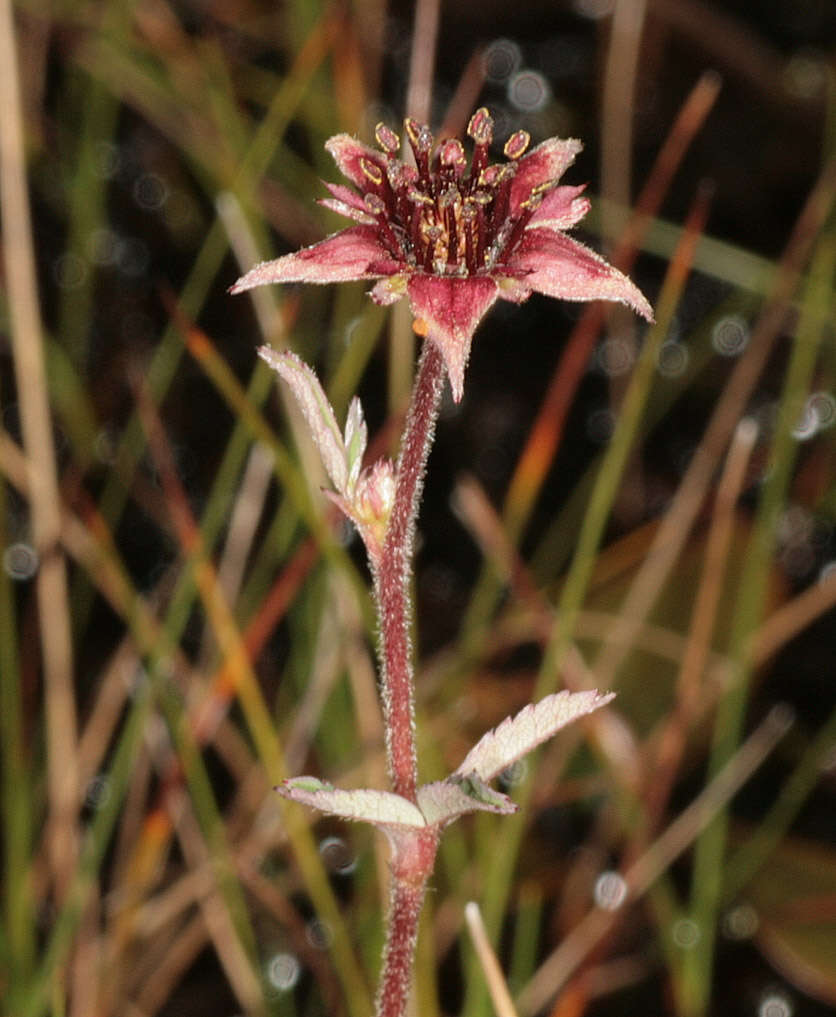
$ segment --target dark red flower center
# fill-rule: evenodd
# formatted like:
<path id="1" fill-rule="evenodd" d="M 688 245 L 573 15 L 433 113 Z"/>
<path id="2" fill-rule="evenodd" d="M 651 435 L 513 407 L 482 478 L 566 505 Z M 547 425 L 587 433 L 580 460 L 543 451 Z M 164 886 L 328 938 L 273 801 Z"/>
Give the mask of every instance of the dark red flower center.
<path id="1" fill-rule="evenodd" d="M 542 199 L 542 192 L 535 188 L 514 212 L 511 207 L 511 184 L 516 171 L 516 161 L 523 156 L 531 139 L 526 131 L 518 131 L 507 140 L 503 151 L 510 162 L 489 164 L 489 151 L 493 138 L 493 119 L 484 107 L 472 116 L 467 133 L 475 144 L 469 170 L 463 147 L 457 139 L 445 139 L 436 147 L 429 128 L 408 117 L 403 124 L 416 161 L 414 168 L 395 157 L 400 148 L 399 136 L 384 124 L 378 124 L 374 135 L 385 156 L 381 162 L 363 158 L 360 167 L 367 183 L 364 193 L 365 208 L 376 220 L 381 240 L 394 257 L 408 264 L 415 271 L 444 276 L 464 276 L 489 273 L 502 264 L 521 238 L 526 225 Z"/>

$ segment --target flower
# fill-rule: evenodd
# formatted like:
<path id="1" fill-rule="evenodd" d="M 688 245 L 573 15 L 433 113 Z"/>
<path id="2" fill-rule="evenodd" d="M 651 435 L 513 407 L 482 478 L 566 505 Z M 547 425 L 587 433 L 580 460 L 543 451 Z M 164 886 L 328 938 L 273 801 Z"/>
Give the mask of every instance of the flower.
<path id="1" fill-rule="evenodd" d="M 650 304 L 631 281 L 597 254 L 565 233 L 587 213 L 590 201 L 581 196 L 584 186 L 558 186 L 558 181 L 583 146 L 576 140 L 549 139 L 527 152 L 531 136 L 520 129 L 503 146 L 507 162 L 489 163 L 489 151 L 493 138 L 493 119 L 484 107 L 472 116 L 467 131 L 475 145 L 469 169 L 462 144 L 454 138 L 435 143 L 429 128 L 408 117 L 403 124 L 415 159 L 415 167 L 399 160 L 400 138 L 382 123 L 374 131 L 380 152 L 343 133 L 332 137 L 325 145 L 352 186 L 325 183 L 331 195 L 320 203 L 357 223 L 309 247 L 254 267 L 230 288 L 234 294 L 267 283 L 313 282 L 324 283 L 364 279 L 379 280 L 369 293 L 378 304 L 389 304 L 407 294 L 416 322 L 416 330 L 437 346 L 442 356 L 456 401 L 460 401 L 473 333 L 497 298 L 522 303 L 535 291 L 556 298 L 580 301 L 603 299 L 625 303 L 649 321 L 654 320 Z"/>

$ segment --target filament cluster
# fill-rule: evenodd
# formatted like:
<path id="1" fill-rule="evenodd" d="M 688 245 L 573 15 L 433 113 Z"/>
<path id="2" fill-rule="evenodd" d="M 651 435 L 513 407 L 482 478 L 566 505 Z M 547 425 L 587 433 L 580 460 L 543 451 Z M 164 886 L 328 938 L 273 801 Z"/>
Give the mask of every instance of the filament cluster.
<path id="1" fill-rule="evenodd" d="M 404 122 L 405 133 L 415 158 L 415 166 L 406 164 L 397 157 L 401 144 L 399 136 L 385 124 L 378 124 L 374 136 L 385 157 L 380 163 L 368 158 L 360 159 L 360 169 L 367 184 L 363 197 L 365 209 L 377 225 L 381 241 L 396 259 L 407 262 L 412 269 L 435 275 L 462 277 L 487 273 L 503 262 L 519 240 L 528 221 L 542 199 L 543 190 L 536 188 L 513 210 L 511 199 L 512 181 L 516 172 L 516 161 L 525 153 L 531 138 L 525 130 L 516 131 L 507 141 L 503 151 L 509 162 L 489 164 L 489 151 L 493 138 L 493 120 L 486 108 L 481 108 L 471 117 L 467 133 L 475 144 L 469 168 L 463 147 L 458 139 L 445 139 L 437 145 L 429 128 L 408 117 Z"/>

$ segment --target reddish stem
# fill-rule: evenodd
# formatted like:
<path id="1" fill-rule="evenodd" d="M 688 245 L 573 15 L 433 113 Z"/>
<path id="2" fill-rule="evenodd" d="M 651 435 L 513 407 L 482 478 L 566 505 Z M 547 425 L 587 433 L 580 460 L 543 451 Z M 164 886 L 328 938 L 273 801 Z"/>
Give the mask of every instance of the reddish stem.
<path id="1" fill-rule="evenodd" d="M 376 1017 L 403 1017 L 408 1001 L 419 920 L 427 880 L 433 869 L 438 841 L 438 830 L 433 828 L 407 831 L 393 842 L 392 878 L 383 965 L 376 1003 Z"/>
<path id="2" fill-rule="evenodd" d="M 415 525 L 427 461 L 437 418 L 443 379 L 443 360 L 435 346 L 425 341 L 412 394 L 396 472 L 396 491 L 382 549 L 375 568 L 375 592 L 380 623 L 382 685 L 387 760 L 394 792 L 416 802 L 417 771 L 414 730 L 414 677 L 410 631 L 412 609 L 411 594 Z M 376 1017 L 403 1017 L 408 999 L 419 919 L 427 881 L 433 869 L 438 841 L 438 828 L 422 829 L 416 827 L 392 836 L 392 877 L 383 964 L 376 1004 Z"/>
<path id="3" fill-rule="evenodd" d="M 410 634 L 412 561 L 414 548 L 415 524 L 427 460 L 433 437 L 443 380 L 443 362 L 440 354 L 432 343 L 424 342 L 408 414 L 396 473 L 397 481 L 394 501 L 380 558 L 375 571 L 375 589 L 380 622 L 382 684 L 387 760 L 394 792 L 414 802 L 416 798 L 417 775 L 414 728 L 413 670 Z"/>

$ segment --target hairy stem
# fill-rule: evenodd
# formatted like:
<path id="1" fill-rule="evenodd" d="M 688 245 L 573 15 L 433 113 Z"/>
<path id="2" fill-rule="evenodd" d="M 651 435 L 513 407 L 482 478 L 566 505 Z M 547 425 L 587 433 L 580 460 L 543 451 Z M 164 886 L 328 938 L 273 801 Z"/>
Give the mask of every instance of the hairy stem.
<path id="1" fill-rule="evenodd" d="M 387 761 L 394 792 L 415 802 L 417 776 L 414 729 L 413 669 L 410 630 L 412 612 L 411 587 L 415 526 L 426 464 L 434 433 L 443 381 L 443 365 L 441 356 L 433 344 L 425 341 L 413 390 L 397 468 L 396 492 L 375 577 L 375 592 L 379 616 L 381 648 L 382 692 L 386 738 Z"/>
<path id="2" fill-rule="evenodd" d="M 410 830 L 393 844 L 392 878 L 383 965 L 376 1001 L 376 1017 L 404 1017 L 408 1000 L 419 920 L 427 881 L 433 869 L 438 841 L 438 829 Z"/>

